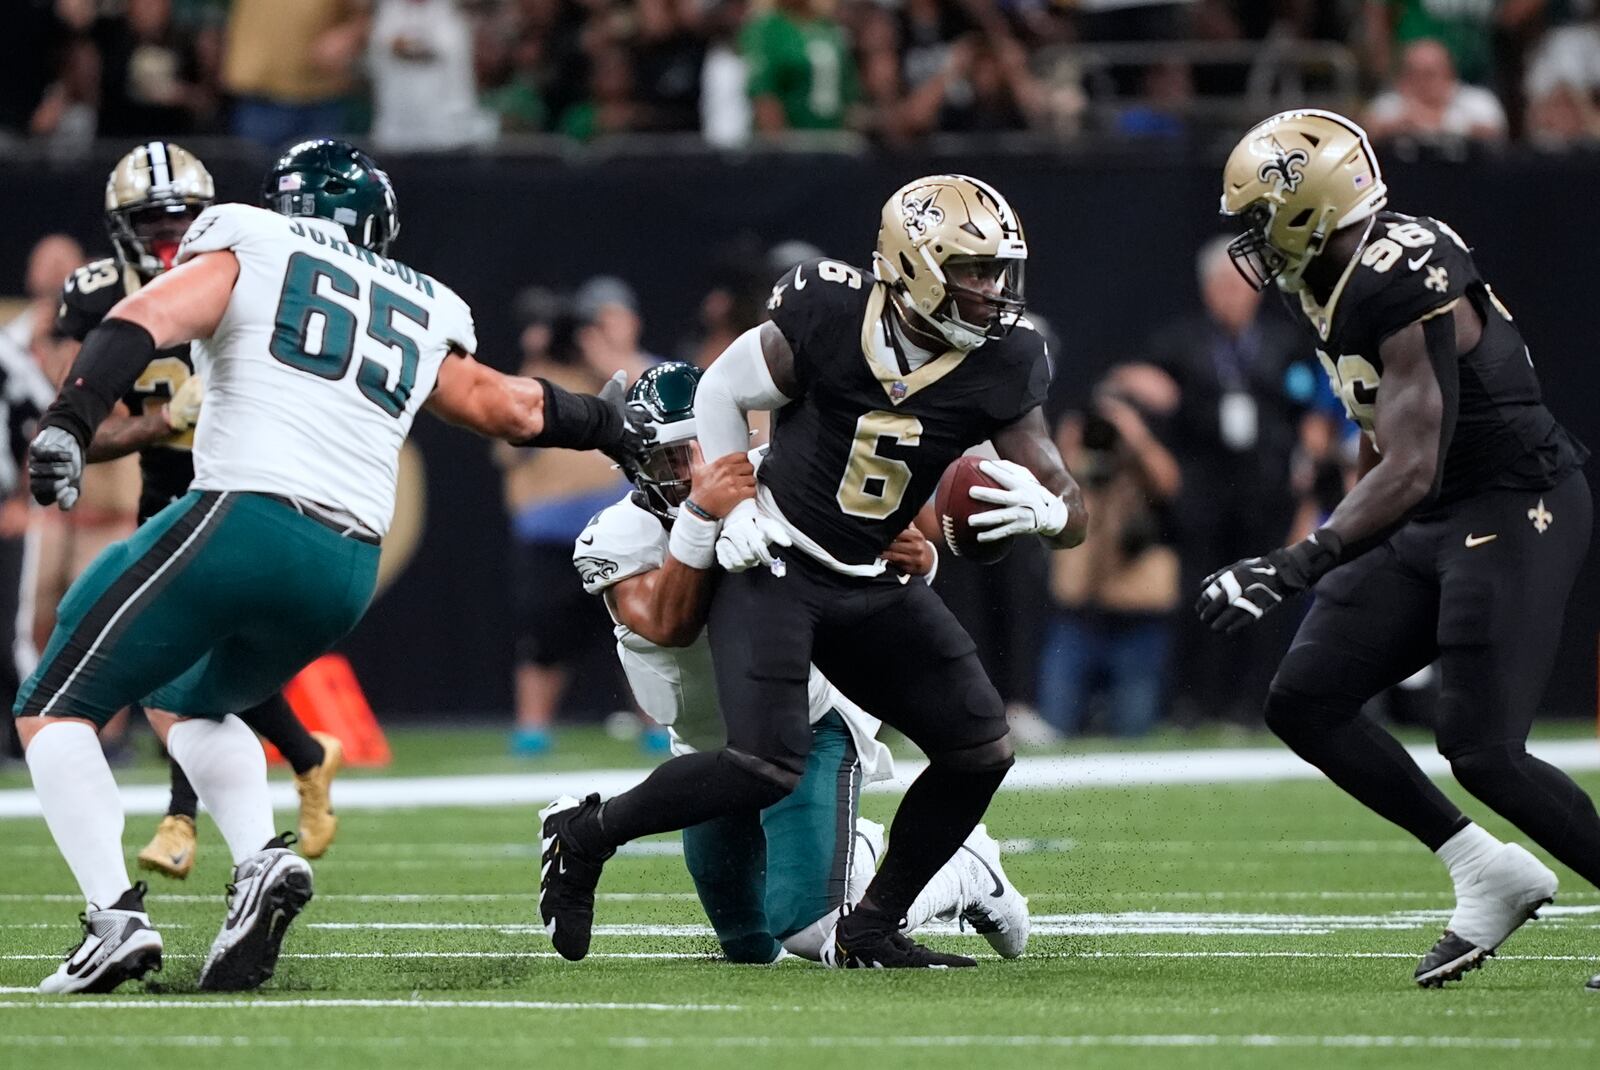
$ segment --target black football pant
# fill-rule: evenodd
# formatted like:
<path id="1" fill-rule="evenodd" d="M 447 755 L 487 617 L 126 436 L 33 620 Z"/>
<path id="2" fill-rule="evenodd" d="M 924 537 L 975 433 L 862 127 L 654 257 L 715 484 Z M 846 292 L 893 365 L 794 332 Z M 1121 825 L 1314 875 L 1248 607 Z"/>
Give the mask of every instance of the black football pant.
<path id="1" fill-rule="evenodd" d="M 930 766 L 911 786 L 896 816 L 887 853 L 862 907 L 898 917 L 976 826 L 1013 761 L 1002 701 L 978 661 L 975 645 L 941 600 L 920 578 L 903 583 L 891 575 L 867 580 L 841 575 L 791 550 L 780 575 L 765 567 L 720 577 L 707 622 L 728 745 L 720 751 L 684 756 L 661 765 L 642 785 L 607 802 L 602 812 L 603 837 L 580 845 L 603 849 L 649 833 L 677 830 L 729 812 L 764 809 L 788 794 L 802 776 L 813 738 L 809 723 L 808 681 L 812 662 L 847 696 L 912 739 L 928 755 Z"/>
<path id="2" fill-rule="evenodd" d="M 1588 484 L 1580 471 L 1547 491 L 1491 490 L 1414 519 L 1383 545 L 1330 572 L 1315 588 L 1315 600 L 1273 682 L 1266 710 L 1267 723 L 1293 750 L 1366 806 L 1436 849 L 1467 822 L 1456 807 L 1428 780 L 1396 740 L 1359 711 L 1368 699 L 1437 660 L 1442 680 L 1436 745 L 1462 786 L 1583 877 L 1600 886 L 1600 820 L 1590 798 L 1563 772 L 1526 753 L 1525 742 L 1555 659 L 1567 598 L 1590 541 L 1592 510 Z"/>

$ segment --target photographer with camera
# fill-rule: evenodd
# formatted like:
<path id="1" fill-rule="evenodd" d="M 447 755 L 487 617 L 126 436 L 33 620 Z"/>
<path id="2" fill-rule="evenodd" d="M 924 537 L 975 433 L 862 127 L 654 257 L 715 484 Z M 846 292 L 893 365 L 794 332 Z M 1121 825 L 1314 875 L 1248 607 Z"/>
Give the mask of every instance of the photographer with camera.
<path id="1" fill-rule="evenodd" d="M 1169 506 L 1182 487 L 1178 462 L 1152 431 L 1150 424 L 1177 407 L 1178 388 L 1169 376 L 1149 364 L 1116 367 L 1096 388 L 1087 412 L 1068 414 L 1058 429 L 1058 444 L 1071 469 L 1078 474 L 1094 523 L 1084 544 L 1072 553 L 1053 552 L 1050 567 L 1051 608 L 1040 662 L 1039 713 L 1061 735 L 1081 735 L 1098 694 L 1104 697 L 1103 728 L 1114 736 L 1142 736 L 1161 718 L 1174 611 L 1179 599 L 1179 559 L 1170 542 Z"/>

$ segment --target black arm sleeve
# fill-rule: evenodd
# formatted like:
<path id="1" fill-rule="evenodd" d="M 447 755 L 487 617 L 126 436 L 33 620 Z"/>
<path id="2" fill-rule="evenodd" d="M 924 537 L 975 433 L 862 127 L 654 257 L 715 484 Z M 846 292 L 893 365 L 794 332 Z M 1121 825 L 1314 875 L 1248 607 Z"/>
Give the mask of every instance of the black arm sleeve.
<path id="1" fill-rule="evenodd" d="M 40 422 L 41 427 L 60 427 L 73 435 L 86 452 L 95 432 L 119 399 L 128 392 L 156 354 L 154 339 L 144 327 L 123 319 L 109 318 L 88 334 L 60 392 Z"/>
<path id="2" fill-rule="evenodd" d="M 616 408 L 597 397 L 570 392 L 543 378 L 536 378 L 544 390 L 544 424 L 542 432 L 533 438 L 513 445 L 586 450 L 591 449 L 612 450 L 621 442 L 627 429 L 621 414 Z"/>

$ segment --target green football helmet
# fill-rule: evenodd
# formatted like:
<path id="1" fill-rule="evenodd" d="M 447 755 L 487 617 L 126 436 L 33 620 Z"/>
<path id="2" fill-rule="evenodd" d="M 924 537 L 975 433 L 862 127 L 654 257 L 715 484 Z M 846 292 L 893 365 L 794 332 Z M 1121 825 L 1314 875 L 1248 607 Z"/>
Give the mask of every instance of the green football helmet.
<path id="1" fill-rule="evenodd" d="M 400 229 L 395 191 L 389 178 L 370 156 L 344 141 L 317 138 L 292 146 L 271 166 L 263 182 L 262 201 L 265 207 L 282 215 L 321 218 L 340 224 L 353 243 L 384 256 Z"/>
<path id="2" fill-rule="evenodd" d="M 669 523 L 676 518 L 679 507 L 690 494 L 696 435 L 693 405 L 701 371 L 689 363 L 674 361 L 652 366 L 629 388 L 627 405 L 655 429 L 655 435 L 639 466 L 627 473 L 637 488 L 636 501 L 654 515 Z"/>

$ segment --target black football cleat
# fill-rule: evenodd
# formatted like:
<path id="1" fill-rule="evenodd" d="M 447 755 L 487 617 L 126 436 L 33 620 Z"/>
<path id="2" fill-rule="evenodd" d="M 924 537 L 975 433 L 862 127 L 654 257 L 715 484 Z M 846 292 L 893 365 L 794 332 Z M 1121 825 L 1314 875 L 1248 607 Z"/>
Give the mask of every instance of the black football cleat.
<path id="1" fill-rule="evenodd" d="M 587 955 L 591 943 L 596 888 L 605 861 L 614 851 L 598 858 L 580 851 L 565 832 L 574 818 L 600 807 L 600 795 L 592 794 L 580 801 L 568 795 L 558 798 L 541 811 L 541 855 L 538 905 L 541 922 L 556 951 L 569 961 L 579 961 Z"/>
<path id="2" fill-rule="evenodd" d="M 917 943 L 901 932 L 898 924 L 864 912 L 846 910 L 822 952 L 822 963 L 831 968 L 854 969 L 936 969 L 976 967 L 977 961 L 969 957 L 936 951 Z"/>
<path id="3" fill-rule="evenodd" d="M 270 841 L 263 849 L 243 860 L 234 869 L 232 882 L 228 886 L 228 909 L 225 921 L 211 947 L 200 973 L 199 988 L 203 991 L 236 992 L 256 989 L 273 976 L 284 937 L 291 922 L 298 916 L 313 897 L 311 866 L 288 846 L 294 839 L 287 833 Z"/>
<path id="4" fill-rule="evenodd" d="M 1426 988 L 1440 988 L 1447 982 L 1458 980 L 1467 973 L 1481 967 L 1486 959 L 1493 955 L 1493 951 L 1474 944 L 1447 930 L 1428 953 L 1420 961 L 1413 976 L 1417 984 Z"/>

